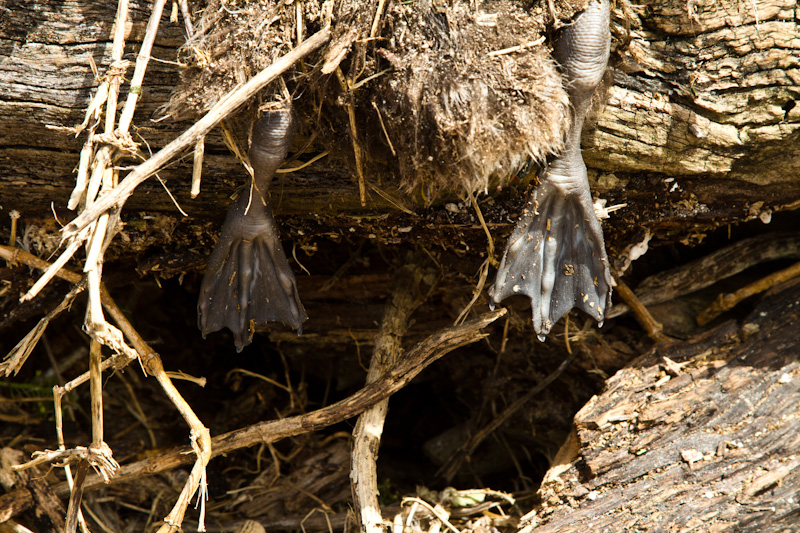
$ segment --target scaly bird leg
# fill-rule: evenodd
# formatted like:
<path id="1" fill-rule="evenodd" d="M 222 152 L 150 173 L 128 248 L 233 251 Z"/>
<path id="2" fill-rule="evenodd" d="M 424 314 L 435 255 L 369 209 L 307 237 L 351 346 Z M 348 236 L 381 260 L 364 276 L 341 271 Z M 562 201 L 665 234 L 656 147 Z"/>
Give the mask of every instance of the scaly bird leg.
<path id="1" fill-rule="evenodd" d="M 203 336 L 226 327 L 232 331 L 238 352 L 251 342 L 255 327 L 271 322 L 281 322 L 301 332 L 303 323 L 307 318 L 297 292 L 295 277 L 284 254 L 271 208 L 265 195 L 275 171 L 285 158 L 296 129 L 292 110 L 268 112 L 254 124 L 253 137 L 249 154 L 254 171 L 255 188 L 251 189 L 252 196 L 245 190 L 230 207 L 217 245 L 209 258 L 198 301 L 198 324 Z"/>
<path id="2" fill-rule="evenodd" d="M 572 24 L 563 29 L 555 47 L 555 56 L 563 69 L 573 110 L 573 117 L 564 152 L 552 162 L 540 186 L 534 190 L 510 239 L 500 265 L 495 283 L 488 291 L 494 305 L 514 294 L 526 294 L 531 300 L 534 329 L 542 342 L 556 321 L 577 306 L 602 324 L 606 308 L 610 306 L 611 280 L 601 226 L 594 212 L 585 165 L 580 152 L 580 135 L 594 90 L 602 79 L 607 65 L 610 43 L 608 0 L 592 1 Z"/>

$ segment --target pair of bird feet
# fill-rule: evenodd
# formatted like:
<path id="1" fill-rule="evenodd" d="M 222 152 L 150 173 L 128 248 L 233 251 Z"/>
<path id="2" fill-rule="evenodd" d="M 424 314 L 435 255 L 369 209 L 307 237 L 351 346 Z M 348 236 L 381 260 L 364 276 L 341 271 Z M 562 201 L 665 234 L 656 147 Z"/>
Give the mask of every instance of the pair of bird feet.
<path id="1" fill-rule="evenodd" d="M 601 226 L 595 215 L 585 166 L 580 149 L 580 136 L 593 94 L 607 67 L 610 43 L 608 0 L 593 1 L 570 25 L 562 30 L 554 46 L 554 55 L 561 67 L 573 112 L 564 151 L 551 162 L 539 185 L 532 193 L 508 242 L 493 285 L 488 292 L 493 306 L 510 296 L 520 294 L 530 297 L 535 332 L 542 341 L 554 323 L 576 306 L 602 324 L 611 297 L 611 281 Z M 274 218 L 266 194 L 273 175 L 286 156 L 296 129 L 296 120 L 291 109 L 267 112 L 254 123 L 249 155 L 254 171 L 250 193 L 241 194 L 230 207 L 217 245 L 209 259 L 198 302 L 198 322 L 203 335 L 228 327 L 233 333 L 238 351 L 251 342 L 255 327 L 270 322 L 281 322 L 299 331 L 307 317 L 299 298 L 294 275 L 283 252 Z"/>

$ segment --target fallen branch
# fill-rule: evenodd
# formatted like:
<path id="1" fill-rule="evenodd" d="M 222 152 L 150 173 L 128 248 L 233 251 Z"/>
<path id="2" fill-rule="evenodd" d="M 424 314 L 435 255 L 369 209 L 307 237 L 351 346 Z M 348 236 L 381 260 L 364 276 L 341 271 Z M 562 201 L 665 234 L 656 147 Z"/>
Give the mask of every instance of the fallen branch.
<path id="1" fill-rule="evenodd" d="M 321 429 L 356 416 L 371 406 L 401 390 L 425 368 L 456 348 L 478 341 L 488 335 L 479 331 L 506 314 L 506 309 L 502 308 L 495 311 L 484 314 L 459 326 L 445 328 L 428 337 L 408 352 L 398 364 L 380 378 L 347 398 L 324 408 L 309 413 L 288 418 L 262 422 L 212 438 L 212 458 L 244 448 L 264 443 L 271 443 L 286 438 Z M 187 447 L 180 447 L 129 465 L 122 466 L 109 484 L 115 484 L 173 469 L 183 464 L 192 462 L 191 449 Z M 85 482 L 85 491 L 106 486 L 100 476 L 92 475 Z M 60 496 L 69 493 L 66 483 L 60 483 L 53 488 Z M 4 516 L 4 510 L 11 495 L 0 496 L 0 516 Z"/>
<path id="2" fill-rule="evenodd" d="M 716 300 L 707 308 L 698 315 L 697 319 L 697 323 L 702 326 L 707 324 L 721 314 L 731 309 L 747 298 L 765 291 L 775 286 L 800 275 L 800 262 L 787 268 L 771 274 L 732 293 L 728 294 L 720 294 Z"/>
<path id="3" fill-rule="evenodd" d="M 425 254 L 418 254 L 410 258 L 395 274 L 391 299 L 387 304 L 378 335 L 375 340 L 373 353 L 366 379 L 367 384 L 373 383 L 394 366 L 402 355 L 401 341 L 408 329 L 411 315 L 425 300 L 440 276 L 426 273 L 425 263 L 431 263 Z M 362 531 L 370 533 L 380 533 L 385 530 L 378 497 L 377 457 L 388 407 L 388 398 L 372 406 L 359 416 L 353 435 L 351 458 L 351 480 L 355 511 L 360 521 Z"/>
<path id="4" fill-rule="evenodd" d="M 699 259 L 673 269 L 650 276 L 641 282 L 635 290 L 642 304 L 646 306 L 669 301 L 677 297 L 692 293 L 710 286 L 719 281 L 735 275 L 755 265 L 768 261 L 786 258 L 800 259 L 800 237 L 795 231 L 786 233 L 777 233 L 744 239 Z M 628 313 L 630 309 L 626 304 L 615 304 L 606 315 L 606 320 Z"/>

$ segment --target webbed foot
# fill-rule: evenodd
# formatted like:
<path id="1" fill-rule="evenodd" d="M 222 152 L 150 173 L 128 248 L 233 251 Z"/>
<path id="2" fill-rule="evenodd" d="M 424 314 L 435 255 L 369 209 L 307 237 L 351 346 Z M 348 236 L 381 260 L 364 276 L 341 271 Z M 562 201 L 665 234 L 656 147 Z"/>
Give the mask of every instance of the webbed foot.
<path id="1" fill-rule="evenodd" d="M 507 245 L 494 286 L 488 291 L 494 304 L 514 294 L 526 294 L 531 300 L 534 329 L 542 342 L 554 324 L 574 307 L 579 307 L 602 325 L 606 308 L 610 306 L 611 280 L 601 227 L 593 208 L 586 168 L 580 150 L 580 136 L 591 98 L 606 69 L 610 46 L 609 15 L 609 0 L 598 0 L 589 3 L 586 10 L 563 30 L 555 46 L 555 54 L 564 72 L 573 112 L 571 127 L 568 133 L 564 152 L 553 161 L 541 184 L 533 193 Z"/>
<path id="2" fill-rule="evenodd" d="M 230 207 L 217 245 L 209 258 L 198 301 L 198 325 L 203 335 L 226 328 L 233 332 L 237 352 L 250 343 L 255 328 L 270 322 L 281 322 L 301 332 L 303 322 L 308 318 L 298 296 L 295 278 L 286 258 L 280 242 L 276 224 L 270 206 L 262 203 L 260 195 L 254 191 L 251 201 L 249 191 L 244 190 L 240 196 Z"/>
<path id="3" fill-rule="evenodd" d="M 489 295 L 495 304 L 514 294 L 523 294 L 531 299 L 534 330 L 542 341 L 557 321 L 574 307 L 578 307 L 602 324 L 605 311 L 610 303 L 611 285 L 609 269 L 600 224 L 594 212 L 590 195 L 566 195 L 551 183 L 545 182 L 535 190 L 509 240 L 493 286 L 489 290 Z"/>

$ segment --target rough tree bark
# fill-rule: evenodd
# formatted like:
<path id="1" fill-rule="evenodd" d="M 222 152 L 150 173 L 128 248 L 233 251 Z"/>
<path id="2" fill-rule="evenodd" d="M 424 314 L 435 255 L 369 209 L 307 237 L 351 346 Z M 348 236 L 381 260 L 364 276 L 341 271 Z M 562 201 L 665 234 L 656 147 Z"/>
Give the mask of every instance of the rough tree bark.
<path id="1" fill-rule="evenodd" d="M 616 48 L 613 82 L 595 128 L 584 135 L 585 157 L 589 166 L 607 175 L 596 184 L 600 196 L 647 209 L 629 209 L 605 224 L 613 231 L 634 221 L 650 227 L 685 230 L 693 223 L 731 222 L 798 205 L 800 186 L 794 178 L 800 168 L 800 106 L 800 77 L 795 0 L 765 0 L 750 3 L 676 0 L 668 2 L 620 3 L 613 16 Z M 52 203 L 62 217 L 69 217 L 63 206 L 72 187 L 80 142 L 65 129 L 79 124 L 96 82 L 90 66 L 93 61 L 102 73 L 108 61 L 114 5 L 84 0 L 56 2 L 5 0 L 0 25 L 0 187 L 0 206 L 22 211 L 24 216 L 45 216 Z M 331 157 L 281 180 L 277 214 L 324 215 L 363 213 L 351 173 Z M 189 125 L 160 120 L 159 110 L 179 80 L 180 67 L 174 63 L 183 40 L 181 25 L 163 23 L 136 117 L 139 138 L 155 151 Z M 232 187 L 242 182 L 244 174 L 216 134 L 207 139 L 203 192 L 197 200 L 188 200 L 189 166 L 185 160 L 160 173 L 187 213 L 202 216 L 223 214 Z M 127 209 L 174 214 L 174 205 L 153 179 L 128 201 Z M 126 59 L 131 57 L 144 31 L 148 4 L 132 1 Z M 373 192 L 366 209 L 384 213 L 400 213 L 395 206 Z"/>
<path id="2" fill-rule="evenodd" d="M 772 290 L 740 326 L 731 320 L 684 344 L 658 347 L 638 358 L 607 381 L 604 393 L 592 399 L 575 417 L 575 431 L 559 452 L 539 491 L 543 503 L 523 521 L 524 532 L 631 531 L 794 531 L 800 518 L 795 499 L 800 476 L 800 461 L 796 452 L 800 443 L 800 390 L 797 325 L 800 315 L 797 304 L 800 293 L 800 282 L 794 280 Z"/>

